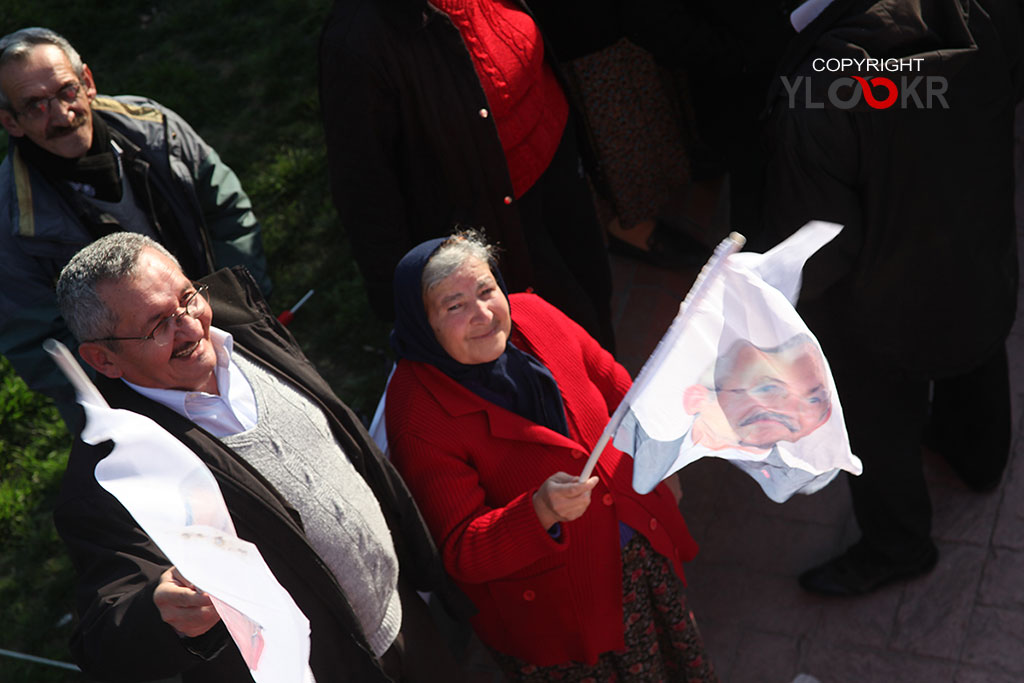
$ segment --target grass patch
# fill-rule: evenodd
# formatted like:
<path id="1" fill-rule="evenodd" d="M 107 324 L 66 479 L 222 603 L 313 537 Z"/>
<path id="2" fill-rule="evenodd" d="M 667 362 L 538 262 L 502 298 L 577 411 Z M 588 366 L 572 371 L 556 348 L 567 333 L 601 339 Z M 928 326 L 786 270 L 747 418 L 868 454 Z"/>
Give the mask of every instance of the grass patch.
<path id="1" fill-rule="evenodd" d="M 70 632 L 70 623 L 58 626 L 63 616 L 73 610 L 71 589 L 72 569 L 51 521 L 52 506 L 66 462 L 70 440 L 56 411 L 49 401 L 30 391 L 12 372 L 6 360 L 0 358 L 0 520 L 0 536 L 3 540 L 3 551 L 0 555 L 0 603 L 4 606 L 0 629 L 0 648 L 68 661 L 66 642 Z M 0 657 L 0 681 L 68 681 L 69 672 Z"/>

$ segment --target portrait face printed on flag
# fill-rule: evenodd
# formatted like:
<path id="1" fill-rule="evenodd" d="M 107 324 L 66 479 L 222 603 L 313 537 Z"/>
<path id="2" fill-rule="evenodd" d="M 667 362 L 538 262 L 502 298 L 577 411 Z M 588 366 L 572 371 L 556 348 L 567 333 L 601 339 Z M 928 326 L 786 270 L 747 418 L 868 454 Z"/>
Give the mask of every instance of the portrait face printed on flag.
<path id="1" fill-rule="evenodd" d="M 703 375 L 704 383 L 693 385 L 684 390 L 683 401 L 686 412 L 694 417 L 692 432 L 693 443 L 715 450 L 734 448 L 751 452 L 767 451 L 780 442 L 797 442 L 826 423 L 830 415 L 832 404 L 827 372 L 820 350 L 809 335 L 801 333 L 774 347 L 760 347 L 745 339 L 735 340 Z"/>
<path id="2" fill-rule="evenodd" d="M 808 257 L 838 233 L 840 226 L 813 222 L 765 254 L 737 253 L 705 268 L 711 275 L 684 301 L 677 316 L 637 378 L 625 414 L 615 433 L 614 446 L 634 456 L 634 490 L 647 493 L 668 475 L 703 457 L 725 458 L 754 478 L 772 500 L 781 502 L 796 492 L 811 493 L 831 481 L 840 469 L 859 475 L 863 466 L 850 449 L 840 398 L 820 346 L 793 306 L 799 295 L 801 270 Z"/>

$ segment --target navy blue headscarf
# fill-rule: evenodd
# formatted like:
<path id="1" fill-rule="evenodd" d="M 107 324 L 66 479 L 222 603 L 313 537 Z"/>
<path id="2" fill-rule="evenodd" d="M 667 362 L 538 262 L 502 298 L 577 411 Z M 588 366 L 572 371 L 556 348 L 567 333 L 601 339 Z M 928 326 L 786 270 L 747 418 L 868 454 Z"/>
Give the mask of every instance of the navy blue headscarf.
<path id="1" fill-rule="evenodd" d="M 405 255 L 396 268 L 394 279 L 395 324 L 391 336 L 391 344 L 398 357 L 433 365 L 460 384 L 479 396 L 536 423 L 568 436 L 567 422 L 559 388 L 552 374 L 539 360 L 508 342 L 505 351 L 495 360 L 487 363 L 468 365 L 456 361 L 442 347 L 429 323 L 422 295 L 422 273 L 429 259 L 447 238 L 437 238 L 420 244 Z M 499 287 L 507 299 L 507 288 L 495 263 L 491 261 L 488 265 Z"/>

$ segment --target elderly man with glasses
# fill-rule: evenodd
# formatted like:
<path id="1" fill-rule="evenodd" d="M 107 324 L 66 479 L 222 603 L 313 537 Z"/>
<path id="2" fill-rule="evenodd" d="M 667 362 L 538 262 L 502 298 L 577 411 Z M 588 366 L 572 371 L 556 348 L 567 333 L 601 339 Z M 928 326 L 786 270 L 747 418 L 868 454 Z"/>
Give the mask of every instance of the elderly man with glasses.
<path id="1" fill-rule="evenodd" d="M 0 168 L 0 299 L 0 349 L 31 388 L 52 396 L 72 429 L 80 419 L 69 385 L 41 350 L 40 343 L 49 336 L 70 342 L 70 336 L 55 304 L 53 286 L 62 267 L 81 247 L 110 232 L 126 230 L 152 236 L 177 257 L 190 277 L 201 277 L 222 266 L 246 265 L 267 294 L 269 289 L 259 225 L 237 177 L 182 118 L 152 100 L 132 96 L 110 97 L 98 95 L 92 72 L 65 38 L 45 28 L 26 28 L 0 38 L 0 123 L 9 133 L 12 148 Z"/>
<path id="2" fill-rule="evenodd" d="M 463 677 L 415 590 L 436 590 L 449 607 L 473 608 L 446 580 L 437 552 L 404 483 L 348 408 L 334 395 L 263 301 L 254 280 L 242 268 L 218 271 L 201 284 L 188 279 L 172 256 L 152 239 L 130 232 L 118 232 L 91 243 L 67 264 L 57 284 L 57 299 L 84 360 L 98 372 L 96 384 L 111 405 L 148 416 L 193 451 L 215 476 L 239 536 L 257 546 L 275 576 L 311 622 L 310 664 L 317 681 L 459 681 Z M 102 680 L 148 680 L 181 674 L 184 683 L 250 681 L 249 672 L 207 597 L 183 578 L 119 503 L 96 482 L 93 472 L 112 444 L 90 446 L 79 440 L 74 444 L 54 518 L 78 572 L 76 595 L 80 619 L 71 644 L 74 657 L 88 674 Z"/>

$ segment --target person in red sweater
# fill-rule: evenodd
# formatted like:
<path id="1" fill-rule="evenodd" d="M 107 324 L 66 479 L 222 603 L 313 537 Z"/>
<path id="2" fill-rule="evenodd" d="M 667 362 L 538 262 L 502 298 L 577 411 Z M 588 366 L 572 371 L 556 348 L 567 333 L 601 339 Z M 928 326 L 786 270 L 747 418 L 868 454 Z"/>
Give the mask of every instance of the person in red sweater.
<path id="1" fill-rule="evenodd" d="M 609 445 L 590 479 L 580 482 L 577 477 L 609 418 L 632 383 L 626 370 L 577 324 L 532 292 L 509 296 L 490 249 L 477 232 L 462 233 L 421 243 L 401 259 L 394 278 L 396 319 L 391 341 L 399 360 L 387 392 L 386 421 L 392 460 L 409 486 L 440 549 L 447 570 L 480 609 L 472 624 L 510 680 L 717 681 L 684 596 L 682 563 L 694 558 L 697 548 L 678 509 L 677 499 L 663 483 L 647 496 L 632 491 L 632 460 Z"/>
<path id="2" fill-rule="evenodd" d="M 451 224 L 486 225 L 488 238 L 503 249 L 505 273 L 512 291 L 537 290 L 609 348 L 615 348 L 611 311 L 612 275 L 585 168 L 596 186 L 603 185 L 567 81 L 538 24 L 523 0 L 335 0 L 320 41 L 319 90 L 333 200 L 365 283 L 369 301 L 380 319 L 393 320 L 392 275 L 403 254 L 423 240 L 445 236 Z"/>

